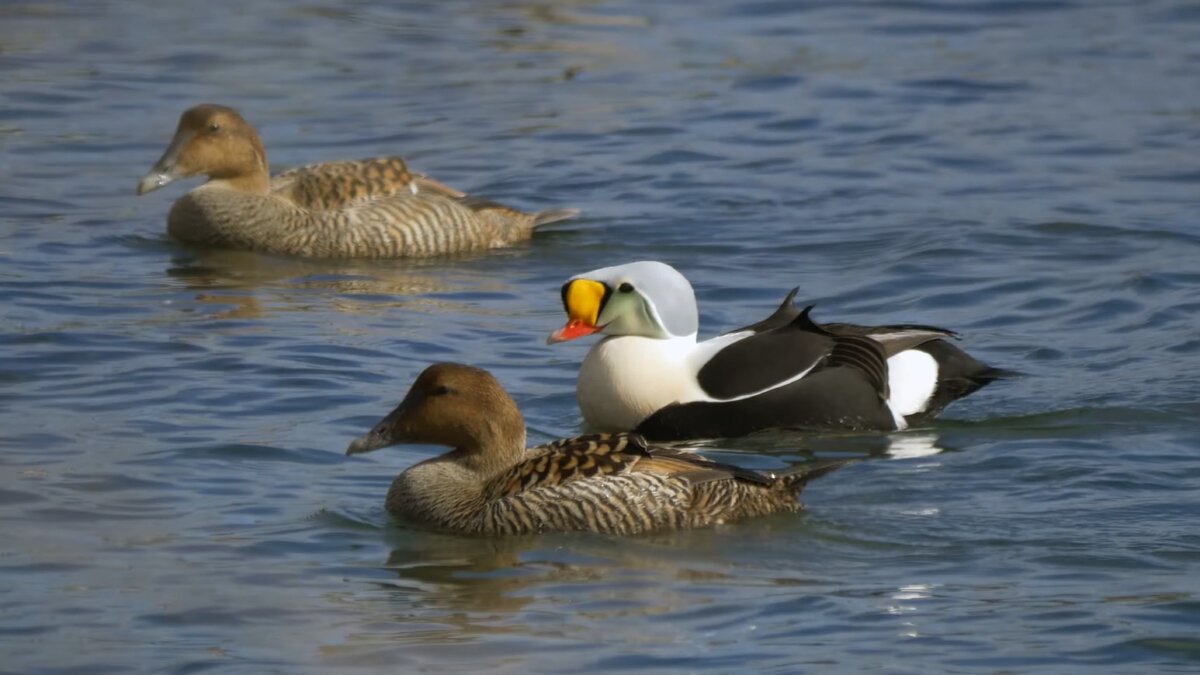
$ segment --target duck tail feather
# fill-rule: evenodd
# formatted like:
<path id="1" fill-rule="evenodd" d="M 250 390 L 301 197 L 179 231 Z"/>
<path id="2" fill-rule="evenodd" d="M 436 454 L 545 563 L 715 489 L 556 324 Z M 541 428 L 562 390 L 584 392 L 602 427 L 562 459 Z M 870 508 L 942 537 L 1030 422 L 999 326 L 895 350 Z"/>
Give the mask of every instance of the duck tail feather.
<path id="1" fill-rule="evenodd" d="M 826 475 L 850 464 L 857 463 L 860 459 L 845 459 L 843 460 L 833 460 L 809 462 L 801 465 L 791 467 L 776 474 L 778 479 L 788 489 L 794 493 L 798 494 L 808 482 Z"/>
<path id="2" fill-rule="evenodd" d="M 550 209 L 540 211 L 534 214 L 533 223 L 533 227 L 536 227 L 573 218 L 579 215 L 580 210 L 573 208 L 561 208 L 559 209 Z"/>
<path id="3" fill-rule="evenodd" d="M 1024 372 L 1008 369 L 988 366 L 986 369 L 973 375 L 973 379 L 983 382 L 989 382 L 993 380 L 1004 379 L 1014 379 L 1025 376 Z"/>

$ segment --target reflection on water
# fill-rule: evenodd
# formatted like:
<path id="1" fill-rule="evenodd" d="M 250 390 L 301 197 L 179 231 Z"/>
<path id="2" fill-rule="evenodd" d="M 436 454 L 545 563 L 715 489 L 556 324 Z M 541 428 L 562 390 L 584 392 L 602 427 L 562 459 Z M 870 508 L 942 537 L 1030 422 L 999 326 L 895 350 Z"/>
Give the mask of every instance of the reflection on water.
<path id="1" fill-rule="evenodd" d="M 851 433 L 772 430 L 762 432 L 746 438 L 733 440 L 728 439 L 708 440 L 688 443 L 685 447 L 700 453 L 714 456 L 723 455 L 731 462 L 760 461 L 763 455 L 794 462 L 819 458 L 873 459 L 878 458 L 907 459 L 935 455 L 948 450 L 939 433 L 929 429 L 889 433 Z M 757 456 L 746 457 L 746 452 Z"/>
<path id="2" fill-rule="evenodd" d="M 202 289 L 230 288 L 245 289 L 306 284 L 314 288 L 327 288 L 336 292 L 365 294 L 369 293 L 407 295 L 427 293 L 454 288 L 455 279 L 440 268 L 423 261 L 401 261 L 385 263 L 370 261 L 319 261 L 261 255 L 243 251 L 230 251 L 215 249 L 198 249 L 166 270 L 166 275 L 183 280 L 187 288 Z"/>
<path id="3" fill-rule="evenodd" d="M 456 257 L 465 264 L 459 274 L 447 273 L 445 261 L 318 261 L 267 256 L 247 252 L 201 249 L 175 261 L 165 274 L 183 284 L 183 288 L 196 292 L 192 299 L 198 306 L 229 307 L 209 315 L 213 318 L 238 319 L 262 318 L 271 312 L 312 310 L 317 302 L 320 309 L 359 314 L 386 314 L 398 311 L 461 313 L 489 313 L 489 308 L 467 300 L 455 301 L 453 296 L 515 292 L 512 284 L 471 271 L 466 265 L 473 256 Z M 264 291 L 272 297 L 269 305 L 262 301 Z M 187 307 L 187 301 L 176 303 Z"/>
<path id="4" fill-rule="evenodd" d="M 561 632 L 562 626 L 548 610 L 556 606 L 569 606 L 577 619 L 597 626 L 612 625 L 606 634 L 636 643 L 655 638 L 617 627 L 642 618 L 669 622 L 690 614 L 698 602 L 725 603 L 723 587 L 737 579 L 754 586 L 793 588 L 818 583 L 800 571 L 779 569 L 755 581 L 761 570 L 746 565 L 747 576 L 738 572 L 742 564 L 726 550 L 732 536 L 749 545 L 769 543 L 787 519 L 773 519 L 753 527 L 748 539 L 732 528 L 656 535 L 630 542 L 592 535 L 557 535 L 487 540 L 407 532 L 388 537 L 395 545 L 382 569 L 394 575 L 393 580 L 379 579 L 378 592 L 368 594 L 380 620 L 353 640 L 360 645 L 402 642 L 424 645 L 473 643 L 488 635 L 533 633 L 548 636 Z M 530 623 L 510 621 L 517 613 L 525 613 Z"/>
<path id="5" fill-rule="evenodd" d="M 937 444 L 938 434 L 923 432 L 889 435 L 889 446 L 885 453 L 894 459 L 908 459 L 939 454 L 945 450 Z"/>

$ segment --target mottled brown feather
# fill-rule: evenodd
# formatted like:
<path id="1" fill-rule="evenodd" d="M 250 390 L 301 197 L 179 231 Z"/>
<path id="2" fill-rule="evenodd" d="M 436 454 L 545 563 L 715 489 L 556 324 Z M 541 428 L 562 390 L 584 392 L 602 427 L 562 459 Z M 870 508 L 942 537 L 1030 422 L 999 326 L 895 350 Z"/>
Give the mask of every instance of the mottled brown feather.
<path id="1" fill-rule="evenodd" d="M 575 210 L 557 209 L 528 213 L 493 203 L 479 208 L 461 192 L 434 179 L 411 172 L 400 156 L 324 163 L 294 168 L 270 180 L 265 153 L 256 132 L 234 109 L 208 104 L 186 110 L 168 150 L 139 185 L 140 194 L 187 176 L 206 175 L 211 180 L 180 198 L 168 214 L 168 232 L 182 241 L 204 245 L 310 257 L 357 257 L 378 258 L 423 257 L 504 247 L 529 239 L 535 227 L 576 214 Z"/>
<path id="2" fill-rule="evenodd" d="M 630 470 L 648 455 L 642 439 L 638 436 L 627 434 L 601 434 L 561 440 L 529 450 L 536 456 L 518 464 L 491 482 L 486 492 L 494 498 L 511 496 L 534 488 L 560 485 L 576 479 L 617 474 Z"/>
<path id="3" fill-rule="evenodd" d="M 349 453 L 365 452 L 399 442 L 432 443 L 454 446 L 455 450 L 408 468 L 395 479 L 384 504 L 397 517 L 436 529 L 475 534 L 511 534 L 579 530 L 627 535 L 659 530 L 702 527 L 746 517 L 801 510 L 797 496 L 809 479 L 832 470 L 829 465 L 795 467 L 772 475 L 714 461 L 677 449 L 649 445 L 638 433 L 600 434 L 563 439 L 524 450 L 523 423 L 515 404 L 488 372 L 456 364 L 435 364 L 422 373 L 399 406 L 370 432 L 350 445 Z"/>

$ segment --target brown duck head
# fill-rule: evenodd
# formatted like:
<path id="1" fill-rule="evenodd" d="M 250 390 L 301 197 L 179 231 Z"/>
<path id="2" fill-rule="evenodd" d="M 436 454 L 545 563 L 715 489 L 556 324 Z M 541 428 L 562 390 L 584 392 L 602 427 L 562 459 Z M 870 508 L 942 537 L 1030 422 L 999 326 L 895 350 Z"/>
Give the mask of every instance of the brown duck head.
<path id="1" fill-rule="evenodd" d="M 454 448 L 465 456 L 486 464 L 514 463 L 524 452 L 525 430 L 523 419 L 517 405 L 492 375 L 483 369 L 452 363 L 439 363 L 427 367 L 412 385 L 401 403 L 369 432 L 352 442 L 345 454 L 358 454 L 401 443 L 444 445 Z"/>
<path id="2" fill-rule="evenodd" d="M 182 178 L 204 175 L 231 188 L 249 192 L 266 193 L 269 188 L 269 173 L 265 152 L 256 131 L 232 108 L 214 104 L 200 104 L 182 113 L 176 132 L 164 154 L 138 184 L 137 194 L 142 195 Z"/>

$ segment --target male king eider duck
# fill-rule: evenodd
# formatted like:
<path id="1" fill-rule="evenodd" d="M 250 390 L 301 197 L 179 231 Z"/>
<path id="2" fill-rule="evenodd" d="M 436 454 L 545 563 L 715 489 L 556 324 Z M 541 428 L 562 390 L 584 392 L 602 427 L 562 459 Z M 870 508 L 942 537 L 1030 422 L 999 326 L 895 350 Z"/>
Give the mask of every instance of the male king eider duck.
<path id="1" fill-rule="evenodd" d="M 550 344 L 601 332 L 607 336 L 590 349 L 581 367 L 577 385 L 577 399 L 587 426 L 599 431 L 635 431 L 656 440 L 731 437 L 771 428 L 866 430 L 900 430 L 936 414 L 950 402 L 1010 373 L 982 364 L 946 340 L 956 335 L 948 330 L 922 325 L 859 326 L 848 324 L 816 324 L 809 316 L 811 305 L 800 311 L 792 303 L 797 290 L 793 289 L 773 315 L 757 323 L 698 343 L 698 314 L 694 292 L 688 280 L 671 266 L 655 261 L 642 261 L 593 271 L 570 278 L 561 289 L 568 322 L 548 338 Z"/>
<path id="2" fill-rule="evenodd" d="M 557 209 L 528 213 L 466 195 L 437 181 L 409 171 L 402 157 L 392 157 L 319 163 L 289 170 L 271 178 L 263 145 L 257 133 L 235 109 L 206 103 L 184 111 L 166 152 L 136 187 L 140 196 L 184 177 L 207 176 L 209 180 L 177 200 L 168 214 L 168 234 L 187 243 L 288 255 L 330 258 L 381 258 L 422 257 L 506 247 L 529 239 L 536 227 L 577 215 L 577 209 Z"/>

